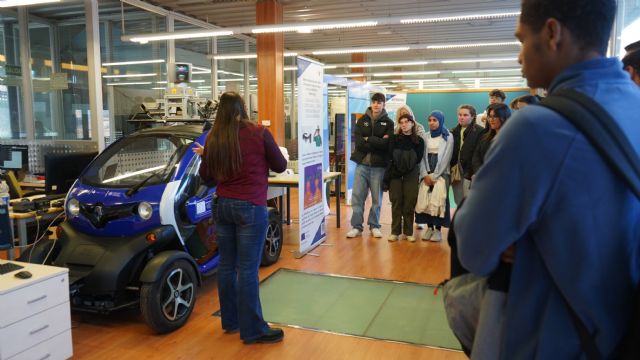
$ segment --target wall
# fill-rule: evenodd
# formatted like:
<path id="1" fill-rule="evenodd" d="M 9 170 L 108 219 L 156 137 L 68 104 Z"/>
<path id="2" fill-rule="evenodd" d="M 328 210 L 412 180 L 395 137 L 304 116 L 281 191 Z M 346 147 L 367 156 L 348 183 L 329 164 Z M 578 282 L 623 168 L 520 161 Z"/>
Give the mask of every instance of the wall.
<path id="1" fill-rule="evenodd" d="M 457 107 L 462 104 L 470 104 L 474 106 L 478 113 L 482 113 L 488 104 L 488 92 L 485 90 L 476 92 L 433 92 L 407 93 L 407 103 L 411 108 L 419 123 L 428 128 L 427 123 L 427 116 L 434 110 L 440 110 L 444 112 L 445 116 L 445 123 L 448 128 L 453 128 L 457 123 Z M 506 91 L 507 98 L 504 102 L 507 104 L 515 98 L 523 95 L 527 95 L 529 91 Z"/>

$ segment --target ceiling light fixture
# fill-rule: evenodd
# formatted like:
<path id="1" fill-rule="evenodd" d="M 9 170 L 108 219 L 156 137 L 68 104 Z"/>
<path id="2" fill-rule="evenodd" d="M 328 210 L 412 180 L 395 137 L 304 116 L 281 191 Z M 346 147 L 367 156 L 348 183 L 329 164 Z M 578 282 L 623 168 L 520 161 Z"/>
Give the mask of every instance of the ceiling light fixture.
<path id="1" fill-rule="evenodd" d="M 103 75 L 103 78 L 121 78 L 140 77 L 150 77 L 159 75 L 156 73 L 143 73 L 141 74 L 132 74 L 112 75 Z"/>
<path id="2" fill-rule="evenodd" d="M 216 54 L 208 55 L 209 59 L 221 60 L 238 59 L 253 59 L 257 58 L 257 53 L 230 53 L 228 54 Z M 299 54 L 296 52 L 286 52 L 282 55 L 285 57 L 294 57 Z"/>
<path id="3" fill-rule="evenodd" d="M 431 17 L 413 18 L 399 20 L 401 24 L 433 23 L 459 21 L 477 20 L 496 19 L 507 18 L 512 17 L 516 17 L 520 15 L 520 11 L 515 11 L 511 12 L 494 13 L 480 14 L 458 15 L 453 16 L 435 17 Z"/>
<path id="4" fill-rule="evenodd" d="M 383 52 L 393 52 L 406 51 L 411 48 L 408 46 L 397 46 L 393 47 L 371 47 L 349 48 L 336 49 L 316 50 L 312 50 L 310 54 L 317 55 L 324 55 L 341 54 L 360 53 Z"/>
<path id="5" fill-rule="evenodd" d="M 201 30 L 197 31 L 171 32 L 144 34 L 122 36 L 122 40 L 125 41 L 137 42 L 143 44 L 150 42 L 148 41 L 171 40 L 201 38 L 212 37 L 229 36 L 234 34 L 234 32 L 230 30 Z"/>
<path id="6" fill-rule="evenodd" d="M 513 61 L 517 61 L 517 57 L 506 57 L 502 58 L 485 58 L 467 59 L 463 59 L 443 60 L 439 62 L 443 64 L 461 63 L 482 62 L 498 62 Z"/>
<path id="7" fill-rule="evenodd" d="M 103 63 L 102 66 L 112 66 L 131 65 L 144 64 L 159 63 L 163 63 L 166 61 L 163 59 L 158 59 L 154 60 L 149 60 L 133 61 L 115 62 L 107 63 Z"/>
<path id="8" fill-rule="evenodd" d="M 482 69 L 462 70 L 455 70 L 451 71 L 452 73 L 457 74 L 471 73 L 492 72 L 510 72 L 521 71 L 521 69 L 519 68 L 509 68 L 507 69 Z"/>
<path id="9" fill-rule="evenodd" d="M 251 29 L 251 33 L 256 34 L 272 33 L 295 32 L 311 32 L 315 30 L 324 30 L 343 29 L 352 28 L 371 27 L 379 25 L 377 21 L 352 21 L 348 22 L 332 23 L 323 22 L 319 22 L 306 25 L 297 24 L 273 26 L 269 25 L 259 26 Z"/>
<path id="10" fill-rule="evenodd" d="M 441 73 L 441 71 L 410 71 L 408 72 L 391 72 L 375 73 L 372 75 L 378 77 L 393 76 L 401 76 L 422 75 L 436 75 Z"/>
<path id="11" fill-rule="evenodd" d="M 123 82 L 121 83 L 108 83 L 105 85 L 110 86 L 117 86 L 134 85 L 148 85 L 153 83 L 151 82 Z"/>
<path id="12" fill-rule="evenodd" d="M 377 67 L 400 66 L 407 66 L 420 65 L 424 65 L 428 64 L 428 61 L 398 61 L 396 62 L 382 62 L 360 63 L 355 63 L 347 64 L 347 67 L 351 68 L 364 67 Z"/>
<path id="13" fill-rule="evenodd" d="M 17 6 L 34 5 L 37 4 L 54 3 L 62 1 L 60 0 L 3 0 L 5 1 L 0 0 L 0 8 L 3 8 Z"/>
<path id="14" fill-rule="evenodd" d="M 503 46 L 511 46 L 520 45 L 520 41 L 511 41 L 507 42 L 493 42 L 471 43 L 445 44 L 431 45 L 426 46 L 426 49 L 446 49 L 469 48 L 480 47 Z"/>

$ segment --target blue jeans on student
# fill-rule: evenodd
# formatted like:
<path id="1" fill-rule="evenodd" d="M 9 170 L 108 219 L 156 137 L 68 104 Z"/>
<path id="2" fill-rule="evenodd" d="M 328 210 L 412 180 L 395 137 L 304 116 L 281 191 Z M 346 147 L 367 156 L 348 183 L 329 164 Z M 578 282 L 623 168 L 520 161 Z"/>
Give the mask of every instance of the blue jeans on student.
<path id="1" fill-rule="evenodd" d="M 382 227 L 379 223 L 381 202 L 382 202 L 382 185 L 385 169 L 384 167 L 375 167 L 359 164 L 356 167 L 352 192 L 352 209 L 351 226 L 363 231 L 364 211 L 364 204 L 369 192 L 371 192 L 372 200 L 371 208 L 369 212 L 368 223 L 370 229 Z"/>
<path id="2" fill-rule="evenodd" d="M 267 210 L 265 206 L 258 206 L 246 201 L 219 197 L 217 207 L 216 228 L 220 259 L 218 271 L 218 287 L 222 321 L 222 328 L 226 330 L 234 330 L 239 328 L 241 340 L 251 340 L 257 338 L 267 331 L 269 327 L 263 318 L 259 294 L 259 283 L 258 270 L 264 246 L 267 228 Z"/>

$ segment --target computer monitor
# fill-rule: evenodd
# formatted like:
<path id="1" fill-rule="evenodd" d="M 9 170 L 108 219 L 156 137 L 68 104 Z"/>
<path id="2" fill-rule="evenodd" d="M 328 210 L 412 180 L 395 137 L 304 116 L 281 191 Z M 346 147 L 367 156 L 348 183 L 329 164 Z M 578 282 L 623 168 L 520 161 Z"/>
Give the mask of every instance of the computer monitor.
<path id="1" fill-rule="evenodd" d="M 13 248 L 13 239 L 12 230 L 10 224 L 9 213 L 7 204 L 2 204 L 0 207 L 0 250 L 4 250 L 8 249 Z"/>
<path id="2" fill-rule="evenodd" d="M 98 152 L 78 152 L 80 153 L 60 154 L 46 154 L 44 159 L 45 161 L 45 193 L 66 193 L 88 164 L 97 156 Z"/>
<path id="3" fill-rule="evenodd" d="M 7 170 L 20 170 L 28 168 L 28 145 L 16 145 L 4 144 L 0 146 L 0 168 Z"/>

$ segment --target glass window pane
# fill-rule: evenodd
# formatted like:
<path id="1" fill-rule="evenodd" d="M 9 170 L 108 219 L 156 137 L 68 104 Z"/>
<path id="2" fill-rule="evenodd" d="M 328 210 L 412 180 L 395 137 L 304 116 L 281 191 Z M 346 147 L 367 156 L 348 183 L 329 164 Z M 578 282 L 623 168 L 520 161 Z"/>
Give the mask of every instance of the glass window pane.
<path id="1" fill-rule="evenodd" d="M 53 75 L 53 68 L 50 29 L 49 25 L 42 25 L 34 23 L 30 23 L 29 37 L 32 62 L 31 66 L 32 72 L 33 106 L 34 136 L 37 139 L 54 139 L 58 137 L 57 126 L 60 122 L 58 114 L 53 111 L 53 103 L 59 98 L 55 93 L 55 83 L 52 79 Z"/>
<path id="2" fill-rule="evenodd" d="M 162 98 L 166 84 L 166 41 L 156 41 L 143 44 L 121 41 L 122 31 L 122 22 L 118 20 L 104 20 L 101 29 L 101 52 L 103 67 L 106 71 L 103 80 L 103 98 L 107 105 L 110 128 L 105 130 L 105 135 L 109 143 L 136 129 L 136 124 L 128 122 L 129 118 L 139 110 L 139 105 L 143 103 L 150 109 L 156 107 L 156 99 Z M 161 32 L 166 31 L 166 18 L 154 14 L 137 11 L 130 11 L 125 14 L 125 34 L 135 34 Z M 133 61 L 145 63 L 128 64 Z M 113 63 L 117 65 L 103 65 Z"/>
<path id="3" fill-rule="evenodd" d="M 25 123 L 21 113 L 22 99 L 21 93 L 22 85 L 22 74 L 20 60 L 20 42 L 17 18 L 0 13 L 0 139 L 13 139 L 26 138 Z"/>

